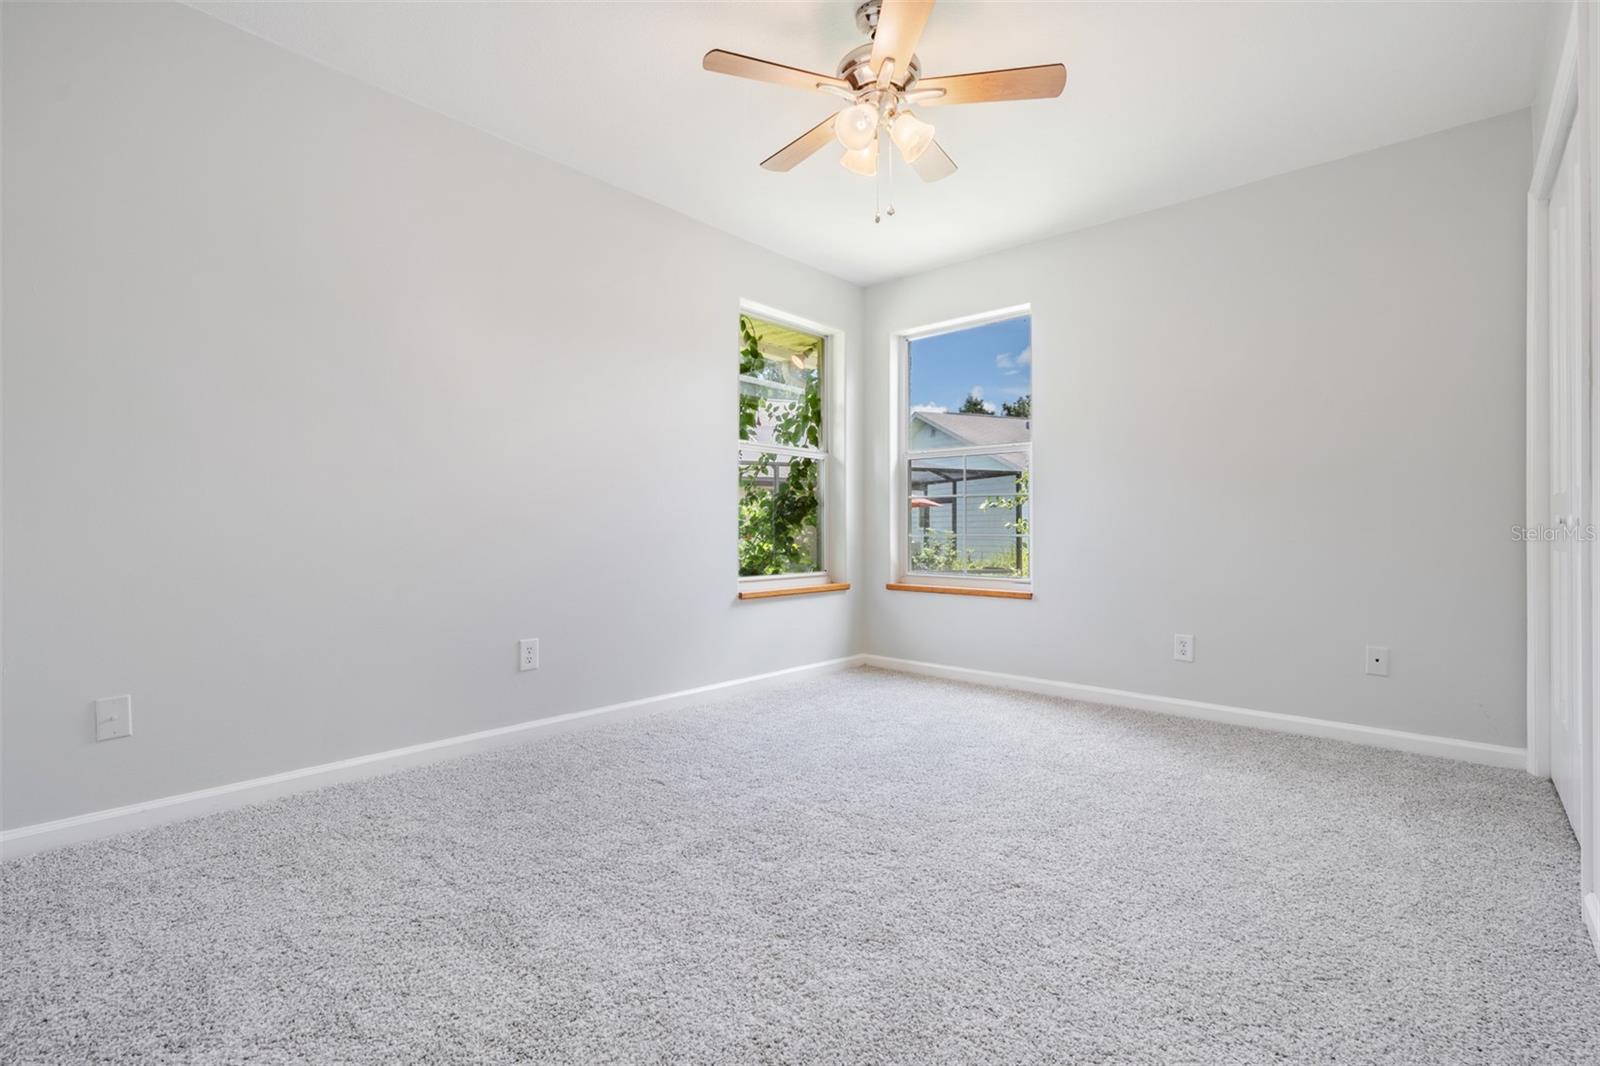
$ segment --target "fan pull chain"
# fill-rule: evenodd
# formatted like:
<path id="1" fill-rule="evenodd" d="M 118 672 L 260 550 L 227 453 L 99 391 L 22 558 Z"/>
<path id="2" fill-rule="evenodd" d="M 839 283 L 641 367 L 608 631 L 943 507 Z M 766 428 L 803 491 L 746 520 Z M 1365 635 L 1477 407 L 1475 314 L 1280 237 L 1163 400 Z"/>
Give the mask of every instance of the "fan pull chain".
<path id="1" fill-rule="evenodd" d="M 894 161 L 895 150 L 891 141 L 885 146 L 886 139 L 880 131 L 878 135 L 880 148 L 879 155 L 880 159 L 887 159 L 887 164 L 878 166 L 875 177 L 875 204 L 874 223 L 879 224 L 885 214 L 892 218 L 896 213 L 894 202 Z M 888 206 L 886 211 L 883 210 L 884 188 L 886 181 L 888 188 Z"/>
<path id="2" fill-rule="evenodd" d="M 886 214 L 892 218 L 896 213 L 894 201 L 895 181 L 895 173 L 894 166 L 895 148 L 891 141 L 887 148 L 888 164 L 888 195 L 889 203 Z"/>
<path id="3" fill-rule="evenodd" d="M 896 213 L 894 203 L 894 165 L 895 149 L 892 141 L 888 138 L 883 139 L 888 142 L 880 154 L 886 154 L 888 161 L 887 167 L 888 173 L 888 197 L 889 203 L 886 214 L 892 218 Z"/>
<path id="4" fill-rule="evenodd" d="M 874 226 L 883 221 L 883 169 L 881 165 L 877 174 L 872 181 L 872 222 Z"/>
<path id="5" fill-rule="evenodd" d="M 878 171 L 872 179 L 872 222 L 874 226 L 883 221 L 883 167 L 878 165 Z M 878 141 L 878 158 L 883 158 L 883 131 L 879 130 L 877 135 Z M 894 214 L 894 206 L 891 202 L 890 214 Z M 890 200 L 893 202 L 893 193 Z"/>

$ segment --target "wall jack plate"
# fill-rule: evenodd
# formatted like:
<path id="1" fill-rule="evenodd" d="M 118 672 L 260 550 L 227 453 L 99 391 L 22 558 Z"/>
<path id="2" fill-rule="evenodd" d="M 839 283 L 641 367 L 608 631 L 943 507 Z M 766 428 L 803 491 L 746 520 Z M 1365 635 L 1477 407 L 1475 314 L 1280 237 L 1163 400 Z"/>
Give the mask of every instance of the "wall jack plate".
<path id="1" fill-rule="evenodd" d="M 519 641 L 519 671 L 536 670 L 540 668 L 540 654 L 538 638 L 530 638 Z"/>
<path id="2" fill-rule="evenodd" d="M 132 732 L 132 718 L 131 695 L 122 695 L 94 700 L 96 740 L 101 741 L 131 736 Z"/>
<path id="3" fill-rule="evenodd" d="M 1388 677 L 1390 672 L 1390 649 L 1386 646 L 1367 645 L 1365 651 L 1365 673 L 1369 675 Z"/>

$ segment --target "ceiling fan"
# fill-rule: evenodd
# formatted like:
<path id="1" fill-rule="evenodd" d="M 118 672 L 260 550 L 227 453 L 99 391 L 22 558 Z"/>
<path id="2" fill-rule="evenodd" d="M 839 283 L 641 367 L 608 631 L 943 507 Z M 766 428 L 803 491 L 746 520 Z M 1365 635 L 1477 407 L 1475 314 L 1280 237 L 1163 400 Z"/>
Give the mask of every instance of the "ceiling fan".
<path id="1" fill-rule="evenodd" d="M 877 173 L 880 133 L 886 132 L 898 151 L 924 181 L 938 181 L 958 168 L 934 139 L 935 128 L 911 111 L 911 105 L 930 107 L 982 102 L 1059 97 L 1067 80 L 1064 64 L 1054 64 L 924 78 L 915 49 L 932 8 L 934 0 L 864 0 L 855 11 L 856 26 L 872 40 L 848 52 L 839 63 L 836 75 L 826 75 L 717 49 L 708 52 L 702 61 L 705 70 L 830 94 L 850 103 L 760 163 L 770 171 L 788 171 L 835 139 L 845 147 L 841 165 L 853 172 L 869 177 Z"/>

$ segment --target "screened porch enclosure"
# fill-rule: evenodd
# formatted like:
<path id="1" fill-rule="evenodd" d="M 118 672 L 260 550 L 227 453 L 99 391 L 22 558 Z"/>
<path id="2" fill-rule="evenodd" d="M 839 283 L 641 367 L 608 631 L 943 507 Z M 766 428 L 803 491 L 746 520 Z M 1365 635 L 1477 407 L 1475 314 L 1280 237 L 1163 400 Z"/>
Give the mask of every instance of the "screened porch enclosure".
<path id="1" fill-rule="evenodd" d="M 910 459 L 909 465 L 908 560 L 913 573 L 960 573 L 974 576 L 1025 577 L 1029 575 L 1029 546 L 1028 457 L 1024 451 Z"/>

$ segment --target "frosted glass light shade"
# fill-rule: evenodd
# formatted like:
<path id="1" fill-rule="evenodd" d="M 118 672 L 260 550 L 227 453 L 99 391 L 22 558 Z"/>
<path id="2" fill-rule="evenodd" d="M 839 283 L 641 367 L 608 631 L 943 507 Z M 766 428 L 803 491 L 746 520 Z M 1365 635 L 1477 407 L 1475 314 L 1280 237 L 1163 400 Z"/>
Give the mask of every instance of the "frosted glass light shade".
<path id="1" fill-rule="evenodd" d="M 935 131 L 933 126 L 917 117 L 910 110 L 902 110 L 895 116 L 890 125 L 890 136 L 907 162 L 915 162 L 927 149 L 934 139 Z"/>
<path id="2" fill-rule="evenodd" d="M 874 176 L 877 170 L 878 156 L 878 143 L 875 138 L 863 148 L 845 151 L 841 158 L 841 165 L 854 173 L 864 176 Z"/>
<path id="3" fill-rule="evenodd" d="M 864 102 L 844 107 L 837 115 L 834 121 L 835 136 L 846 149 L 854 151 L 863 149 L 876 138 L 878 123 L 878 111 L 872 106 Z"/>

